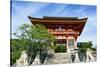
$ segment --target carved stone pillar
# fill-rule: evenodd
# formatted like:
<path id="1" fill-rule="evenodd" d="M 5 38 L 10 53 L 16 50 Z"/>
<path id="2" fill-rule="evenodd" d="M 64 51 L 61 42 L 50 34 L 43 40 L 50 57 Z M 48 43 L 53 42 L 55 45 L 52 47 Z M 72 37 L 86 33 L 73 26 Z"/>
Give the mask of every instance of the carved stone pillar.
<path id="1" fill-rule="evenodd" d="M 75 53 L 75 61 L 73 62 L 78 63 L 80 62 L 80 60 L 78 54 L 79 49 L 77 48 L 74 49 Z"/>
<path id="2" fill-rule="evenodd" d="M 86 54 L 86 62 L 93 61 L 95 61 L 94 57 L 92 56 L 92 52 L 88 47 Z"/>
<path id="3" fill-rule="evenodd" d="M 34 64 L 41 64 L 39 57 L 39 53 L 38 56 L 37 54 L 33 63 Z"/>

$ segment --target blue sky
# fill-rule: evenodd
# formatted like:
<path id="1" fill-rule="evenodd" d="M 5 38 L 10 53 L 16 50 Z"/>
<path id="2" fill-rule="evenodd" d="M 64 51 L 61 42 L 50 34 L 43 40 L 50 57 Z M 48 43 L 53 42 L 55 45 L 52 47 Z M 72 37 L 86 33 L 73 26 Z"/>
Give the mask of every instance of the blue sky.
<path id="1" fill-rule="evenodd" d="M 80 42 L 89 41 L 93 41 L 94 45 L 96 45 L 96 39 L 97 41 L 96 34 L 97 36 L 97 31 L 96 27 L 97 29 L 96 12 L 96 6 L 86 5 L 79 5 L 69 4 L 65 4 L 49 3 L 34 2 L 18 1 L 12 1 L 12 5 L 11 8 L 12 6 L 12 11 L 11 15 L 12 19 L 12 32 L 15 32 L 21 24 L 27 23 L 31 24 L 31 23 L 28 18 L 28 16 L 36 17 L 38 18 L 42 18 L 44 16 L 55 16 L 70 17 L 76 17 L 81 18 L 88 17 L 88 20 L 80 37 L 79 36 L 77 41 Z"/>

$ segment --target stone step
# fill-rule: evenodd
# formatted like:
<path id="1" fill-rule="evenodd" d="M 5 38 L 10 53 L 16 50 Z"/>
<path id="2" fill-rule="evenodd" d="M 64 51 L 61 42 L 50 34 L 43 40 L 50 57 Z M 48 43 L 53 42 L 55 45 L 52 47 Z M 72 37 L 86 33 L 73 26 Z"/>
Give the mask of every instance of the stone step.
<path id="1" fill-rule="evenodd" d="M 46 64 L 59 64 L 70 63 L 70 60 L 67 53 L 54 53 L 54 56 L 53 57 L 48 59 L 48 57 L 45 63 Z"/>

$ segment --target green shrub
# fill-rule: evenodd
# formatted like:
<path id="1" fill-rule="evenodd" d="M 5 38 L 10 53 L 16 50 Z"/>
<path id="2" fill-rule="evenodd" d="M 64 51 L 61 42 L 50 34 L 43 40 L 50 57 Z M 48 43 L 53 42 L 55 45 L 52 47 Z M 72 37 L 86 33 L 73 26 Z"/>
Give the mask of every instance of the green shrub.
<path id="1" fill-rule="evenodd" d="M 26 49 L 24 48 L 28 47 L 23 45 L 23 43 L 22 45 L 19 39 L 11 39 L 10 42 L 10 49 L 11 53 L 10 54 L 11 58 L 10 56 L 11 61 L 10 64 L 12 65 L 16 63 L 16 60 L 20 58 L 21 54 L 22 51 Z"/>
<path id="2" fill-rule="evenodd" d="M 11 52 L 11 65 L 13 65 L 16 61 L 16 60 L 20 58 L 21 52 L 19 51 L 14 51 L 16 52 Z"/>
<path id="3" fill-rule="evenodd" d="M 58 45 L 60 46 L 56 46 L 55 51 L 57 53 L 62 52 L 60 53 L 65 52 L 67 51 L 65 50 L 67 50 L 65 45 Z"/>

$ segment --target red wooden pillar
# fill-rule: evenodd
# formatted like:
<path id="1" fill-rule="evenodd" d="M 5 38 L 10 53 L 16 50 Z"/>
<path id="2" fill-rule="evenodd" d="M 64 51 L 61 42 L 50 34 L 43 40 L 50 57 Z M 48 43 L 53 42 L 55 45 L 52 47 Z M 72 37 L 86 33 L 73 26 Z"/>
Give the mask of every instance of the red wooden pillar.
<path id="1" fill-rule="evenodd" d="M 78 34 L 75 33 L 74 36 L 75 41 L 74 44 L 75 42 L 74 48 L 77 48 L 77 40 Z"/>
<path id="2" fill-rule="evenodd" d="M 66 35 L 66 49 L 68 49 L 68 35 Z"/>

